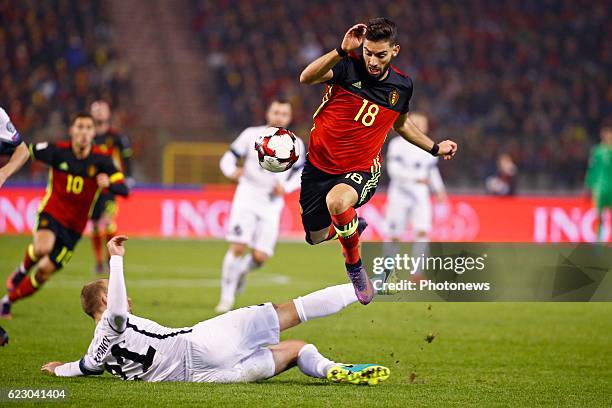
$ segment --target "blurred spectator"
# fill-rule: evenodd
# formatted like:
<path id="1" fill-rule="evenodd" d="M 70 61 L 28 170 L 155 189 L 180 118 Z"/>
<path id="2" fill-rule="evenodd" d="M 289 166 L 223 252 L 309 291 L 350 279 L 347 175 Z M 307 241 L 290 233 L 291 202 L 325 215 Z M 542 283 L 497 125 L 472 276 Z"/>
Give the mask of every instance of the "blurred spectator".
<path id="1" fill-rule="evenodd" d="M 111 32 L 101 0 L 84 1 L 76 0 L 48 0 L 26 1 L 0 0 L 0 103 L 9 113 L 15 125 L 28 142 L 61 137 L 66 131 L 63 124 L 68 122 L 68 117 L 78 111 L 86 110 L 92 101 L 101 98 L 107 100 L 120 115 L 127 108 L 120 104 L 122 94 L 129 93 L 129 71 L 125 65 L 116 59 L 111 47 Z"/>
<path id="2" fill-rule="evenodd" d="M 517 168 L 509 154 L 502 154 L 498 157 L 497 164 L 497 169 L 495 174 L 486 178 L 485 183 L 485 188 L 488 194 L 503 196 L 513 196 L 516 192 L 516 186 Z"/>
<path id="3" fill-rule="evenodd" d="M 586 135 L 595 133 L 598 121 L 612 109 L 612 85 L 608 77 L 612 71 L 612 30 L 609 0 L 523 0 L 499 2 L 476 0 L 453 2 L 434 0 L 428 2 L 387 0 L 372 1 L 290 0 L 284 1 L 192 0 L 197 12 L 193 25 L 200 36 L 211 67 L 216 71 L 217 95 L 228 127 L 238 129 L 262 117 L 266 99 L 280 93 L 291 100 L 295 109 L 295 130 L 307 136 L 312 114 L 319 102 L 324 90 L 300 85 L 297 77 L 309 60 L 338 45 L 346 29 L 353 23 L 384 15 L 398 23 L 402 49 L 394 64 L 413 77 L 415 88 L 412 106 L 428 113 L 436 123 L 435 138 L 450 137 L 460 142 L 460 152 L 452 163 L 440 166 L 446 180 L 453 186 L 478 185 L 501 151 L 511 153 L 533 188 L 574 188 L 581 185 L 589 143 Z"/>

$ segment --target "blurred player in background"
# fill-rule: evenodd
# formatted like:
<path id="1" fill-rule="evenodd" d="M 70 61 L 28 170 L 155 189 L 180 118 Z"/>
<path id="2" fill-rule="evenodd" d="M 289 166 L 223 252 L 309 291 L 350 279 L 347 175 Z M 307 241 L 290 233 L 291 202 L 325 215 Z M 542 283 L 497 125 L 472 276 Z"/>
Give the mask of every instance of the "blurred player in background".
<path id="1" fill-rule="evenodd" d="M 22 141 L 19 133 L 11 122 L 9 117 L 5 110 L 0 107 L 0 155 L 10 155 L 10 159 L 4 166 L 0 167 L 0 189 L 10 176 L 19 170 L 27 161 L 29 156 L 29 152 L 26 144 Z"/>
<path id="2" fill-rule="evenodd" d="M 412 253 L 413 257 L 427 256 L 429 237 L 432 226 L 432 209 L 430 197 L 430 192 L 434 193 L 438 201 L 442 202 L 446 200 L 445 188 L 437 166 L 438 158 L 431 155 L 400 137 L 394 137 L 389 144 L 387 154 L 387 168 L 390 179 L 387 197 L 386 214 L 386 222 L 388 229 L 389 237 L 392 242 L 400 242 L 408 220 L 412 230 L 414 243 Z M 410 113 L 409 118 L 423 133 L 427 134 L 429 130 L 428 118 L 423 113 Z M 396 251 L 388 254 L 394 256 Z"/>
<path id="3" fill-rule="evenodd" d="M 215 309 L 218 313 L 228 312 L 233 307 L 236 295 L 243 290 L 246 275 L 250 270 L 260 267 L 273 253 L 279 231 L 280 219 L 284 204 L 284 195 L 299 189 L 301 173 L 305 159 L 305 150 L 303 142 L 298 138 L 300 158 L 288 172 L 274 173 L 265 170 L 259 165 L 257 153 L 254 147 L 256 140 L 267 127 L 288 127 L 292 118 L 292 109 L 290 103 L 284 100 L 275 100 L 269 105 L 266 115 L 266 125 L 247 128 L 241 133 L 221 159 L 220 166 L 225 176 L 238 183 L 234 196 L 228 225 L 227 240 L 231 243 L 222 263 L 221 298 Z M 242 165 L 238 164 L 239 159 L 243 161 Z"/>
<path id="4" fill-rule="evenodd" d="M 497 159 L 496 168 L 496 173 L 490 176 L 485 179 L 485 190 L 490 194 L 500 196 L 512 196 L 516 194 L 516 190 L 518 173 L 518 169 L 509 153 L 501 153 Z"/>
<path id="5" fill-rule="evenodd" d="M 222 383 L 251 382 L 271 378 L 297 365 L 303 374 L 317 378 L 326 378 L 333 382 L 374 385 L 388 378 L 390 372 L 388 368 L 372 364 L 342 364 L 334 362 L 321 355 L 315 346 L 300 340 L 280 340 L 280 333 L 303 322 L 337 313 L 357 300 L 351 284 L 332 286 L 278 305 L 267 303 L 245 307 L 199 323 L 193 326 L 176 329 L 165 327 L 153 321 L 131 314 L 131 302 L 127 295 L 123 269 L 124 246 L 125 236 L 117 236 L 108 243 L 111 256 L 109 280 L 99 279 L 84 286 L 81 292 L 81 304 L 84 312 L 94 319 L 96 325 L 94 337 L 85 355 L 79 360 L 65 364 L 56 361 L 44 364 L 40 370 L 61 377 L 103 374 L 105 370 L 123 380 L 140 380 L 149 382 L 174 381 Z"/>
<path id="6" fill-rule="evenodd" d="M 605 239 L 604 234 L 605 216 L 612 206 L 612 120 L 607 120 L 602 126 L 600 131 L 601 143 L 592 149 L 589 160 L 589 164 L 586 177 L 586 186 L 591 191 L 596 207 L 598 215 L 598 241 L 602 243 Z"/>
<path id="7" fill-rule="evenodd" d="M 308 158 L 303 171 L 300 202 L 307 243 L 315 244 L 338 237 L 343 249 L 347 273 L 362 304 L 368 304 L 374 296 L 374 291 L 360 257 L 359 236 L 362 230 L 355 209 L 368 202 L 375 192 L 380 175 L 380 152 L 389 131 L 393 128 L 405 139 L 435 156 L 442 156 L 446 159 L 452 158 L 457 148 L 456 143 L 447 140 L 436 144 L 408 118 L 409 104 L 413 89 L 412 79 L 390 64 L 400 51 L 396 25 L 388 19 L 376 18 L 365 24 L 356 24 L 347 31 L 339 47 L 318 58 L 307 66 L 301 74 L 300 82 L 310 84 L 327 83 L 326 91 L 321 104 L 314 114 L 314 123 L 311 133 Z M 355 53 L 363 44 L 363 51 L 361 55 Z"/>
<path id="8" fill-rule="evenodd" d="M 96 133 L 94 144 L 106 149 L 110 153 L 116 167 L 126 175 L 126 184 L 129 188 L 133 187 L 131 162 L 132 150 L 128 138 L 110 125 L 111 117 L 111 111 L 108 103 L 101 100 L 92 103 L 90 111 L 95 123 Z M 99 274 L 104 272 L 104 265 L 108 263 L 103 262 L 103 243 L 111 239 L 117 231 L 116 219 L 118 208 L 114 193 L 105 188 L 100 194 L 96 202 L 91 216 L 92 224 L 92 245 L 96 261 L 95 272 Z"/>
<path id="9" fill-rule="evenodd" d="M 124 182 L 124 176 L 115 166 L 109 155 L 92 144 L 95 133 L 94 120 L 89 114 L 82 113 L 75 116 L 69 129 L 70 141 L 61 141 L 53 143 L 43 142 L 30 146 L 30 152 L 33 158 L 50 166 L 49 177 L 46 193 L 40 204 L 33 242 L 27 248 L 23 261 L 7 280 L 7 294 L 1 300 L 0 318 L 11 318 L 11 308 L 13 303 L 36 292 L 51 275 L 68 263 L 86 225 L 95 200 L 101 189 L 107 188 L 115 194 L 127 196 L 128 189 Z M 35 265 L 37 269 L 32 273 L 28 273 Z"/>

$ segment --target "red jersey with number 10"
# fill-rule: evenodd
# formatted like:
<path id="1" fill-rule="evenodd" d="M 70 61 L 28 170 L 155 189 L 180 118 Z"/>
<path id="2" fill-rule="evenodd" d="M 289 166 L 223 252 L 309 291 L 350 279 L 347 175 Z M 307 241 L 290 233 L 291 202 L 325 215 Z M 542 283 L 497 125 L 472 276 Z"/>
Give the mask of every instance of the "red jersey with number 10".
<path id="1" fill-rule="evenodd" d="M 91 153 L 84 159 L 77 159 L 72 149 L 71 142 L 67 141 L 61 141 L 53 143 L 43 142 L 31 146 L 32 157 L 49 165 L 49 178 L 46 193 L 40 204 L 39 211 L 47 213 L 56 219 L 62 226 L 81 235 L 85 228 L 93 206 L 100 190 L 96 178 L 98 174 L 103 173 L 108 174 L 111 185 L 122 185 L 118 194 L 127 195 L 127 189 L 123 182 L 124 176 L 115 166 L 109 154 L 102 151 L 97 146 L 93 146 Z"/>
<path id="2" fill-rule="evenodd" d="M 314 123 L 311 133 L 307 159 L 318 169 L 331 174 L 341 174 L 356 171 L 372 171 L 372 166 L 379 162 L 379 155 L 385 140 L 394 123 L 400 115 L 408 112 L 413 86 L 411 79 L 391 65 L 386 79 L 380 81 L 370 76 L 367 72 L 362 56 L 350 54 L 333 67 L 333 78 L 329 81 L 321 104 L 314 115 Z"/>

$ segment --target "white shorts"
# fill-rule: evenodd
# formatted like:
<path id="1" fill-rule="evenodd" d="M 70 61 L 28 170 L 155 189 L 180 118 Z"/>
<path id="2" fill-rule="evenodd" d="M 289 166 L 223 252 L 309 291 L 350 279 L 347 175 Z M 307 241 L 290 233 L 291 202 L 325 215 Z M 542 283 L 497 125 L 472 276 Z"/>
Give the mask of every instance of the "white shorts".
<path id="1" fill-rule="evenodd" d="M 278 236 L 280 219 L 280 212 L 274 208 L 270 208 L 270 213 L 263 216 L 254 211 L 244 201 L 235 199 L 232 206 L 228 224 L 228 231 L 226 235 L 227 241 L 234 243 L 240 243 L 245 244 L 251 248 L 262 252 L 269 256 L 272 256 Z"/>
<path id="2" fill-rule="evenodd" d="M 279 344 L 280 330 L 278 316 L 271 302 L 237 309 L 211 319 L 199 323 L 193 327 L 193 331 L 189 336 L 190 345 L 187 352 L 187 381 L 196 382 L 216 382 L 220 383 L 249 382 L 271 378 L 276 370 L 271 350 L 266 346 Z"/>
<path id="3" fill-rule="evenodd" d="M 432 210 L 429 190 L 426 185 L 414 185 L 414 186 L 399 188 L 389 188 L 387 195 L 386 220 L 389 235 L 393 238 L 400 237 L 404 233 L 407 221 L 409 221 L 413 232 L 421 231 L 429 233 L 432 227 Z"/>

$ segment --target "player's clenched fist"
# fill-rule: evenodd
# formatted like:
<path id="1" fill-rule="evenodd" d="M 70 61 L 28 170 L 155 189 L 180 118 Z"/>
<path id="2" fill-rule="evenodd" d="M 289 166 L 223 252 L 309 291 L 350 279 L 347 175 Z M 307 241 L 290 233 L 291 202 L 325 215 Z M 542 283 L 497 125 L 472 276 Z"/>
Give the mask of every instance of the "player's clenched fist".
<path id="1" fill-rule="evenodd" d="M 114 237 L 108 241 L 107 246 L 110 255 L 124 256 L 125 252 L 125 248 L 123 244 L 129 237 L 121 235 Z"/>
<path id="2" fill-rule="evenodd" d="M 109 176 L 105 173 L 101 173 L 97 175 L 96 179 L 97 183 L 100 188 L 108 188 L 110 185 L 110 180 Z"/>
<path id="3" fill-rule="evenodd" d="M 455 142 L 448 140 L 444 140 L 437 145 L 439 145 L 438 156 L 442 156 L 444 160 L 448 160 L 452 159 L 457 151 L 457 145 Z"/>
<path id="4" fill-rule="evenodd" d="M 365 37 L 366 30 L 367 26 L 360 23 L 353 26 L 348 30 L 344 36 L 341 47 L 344 51 L 349 52 L 358 48 L 362 43 Z"/>

